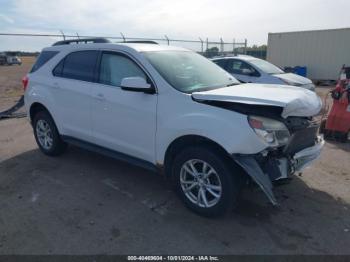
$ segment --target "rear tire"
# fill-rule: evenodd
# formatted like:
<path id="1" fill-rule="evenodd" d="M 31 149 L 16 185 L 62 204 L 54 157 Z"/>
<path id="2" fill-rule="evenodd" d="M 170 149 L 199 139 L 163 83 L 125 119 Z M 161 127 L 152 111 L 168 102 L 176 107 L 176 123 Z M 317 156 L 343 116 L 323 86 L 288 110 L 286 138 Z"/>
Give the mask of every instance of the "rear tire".
<path id="1" fill-rule="evenodd" d="M 60 155 L 66 150 L 67 144 L 63 142 L 59 134 L 56 126 L 50 114 L 46 111 L 39 111 L 34 117 L 33 126 L 35 139 L 41 151 L 45 154 L 49 156 L 56 156 Z"/>
<path id="2" fill-rule="evenodd" d="M 237 206 L 238 198 L 242 185 L 242 179 L 243 175 L 239 169 L 233 167 L 225 160 L 225 156 L 209 147 L 203 146 L 198 147 L 190 147 L 183 150 L 175 157 L 172 168 L 172 176 L 176 190 L 180 198 L 189 209 L 202 216 L 209 217 L 216 217 L 224 215 L 234 207 Z"/>

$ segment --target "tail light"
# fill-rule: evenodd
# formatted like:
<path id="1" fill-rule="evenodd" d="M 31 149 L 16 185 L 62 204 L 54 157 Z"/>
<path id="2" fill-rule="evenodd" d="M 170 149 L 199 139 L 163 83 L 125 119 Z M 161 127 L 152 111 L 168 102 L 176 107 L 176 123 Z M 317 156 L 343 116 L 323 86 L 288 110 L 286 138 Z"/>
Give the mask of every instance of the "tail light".
<path id="1" fill-rule="evenodd" d="M 26 91 L 29 81 L 29 80 L 28 76 L 25 76 L 22 78 L 23 90 Z"/>

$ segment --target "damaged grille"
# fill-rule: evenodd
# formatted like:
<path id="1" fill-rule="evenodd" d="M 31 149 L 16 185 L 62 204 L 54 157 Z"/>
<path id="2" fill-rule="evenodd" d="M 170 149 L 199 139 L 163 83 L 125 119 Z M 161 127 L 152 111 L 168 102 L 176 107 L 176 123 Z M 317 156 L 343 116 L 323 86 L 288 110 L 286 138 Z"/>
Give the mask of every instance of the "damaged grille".
<path id="1" fill-rule="evenodd" d="M 286 125 L 291 133 L 291 137 L 289 142 L 283 150 L 285 154 L 290 154 L 292 155 L 306 148 L 314 146 L 316 142 L 318 133 L 319 126 L 319 122 L 311 119 L 301 118 L 291 118 L 286 120 Z"/>

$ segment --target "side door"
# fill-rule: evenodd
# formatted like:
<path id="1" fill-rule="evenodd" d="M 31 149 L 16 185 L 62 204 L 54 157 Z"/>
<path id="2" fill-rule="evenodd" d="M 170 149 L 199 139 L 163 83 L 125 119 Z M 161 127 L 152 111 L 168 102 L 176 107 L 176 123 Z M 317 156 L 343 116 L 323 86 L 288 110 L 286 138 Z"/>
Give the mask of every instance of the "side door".
<path id="1" fill-rule="evenodd" d="M 99 52 L 95 50 L 86 50 L 82 51 L 77 51 L 70 53 L 57 65 L 53 71 L 54 78 L 52 84 L 56 109 L 62 129 L 64 135 L 70 136 L 90 142 L 93 140 L 91 125 L 91 94 L 93 83 L 96 77 L 96 65 Z"/>
<path id="2" fill-rule="evenodd" d="M 128 55 L 123 53 L 117 52 L 102 51 L 100 55 L 98 70 L 99 72 L 98 83 L 93 87 L 92 94 L 92 121 L 93 133 L 96 144 L 149 162 L 154 163 L 155 155 L 156 114 L 157 106 L 157 93 L 149 94 L 142 92 L 122 90 L 121 85 L 122 79 L 128 77 L 142 77 L 155 88 L 154 83 L 141 65 L 134 59 Z"/>
<path id="3" fill-rule="evenodd" d="M 260 82 L 260 73 L 256 70 L 250 65 L 244 61 L 236 59 L 229 59 L 227 62 L 226 66 L 226 70 L 230 73 L 236 78 L 240 81 L 246 83 L 256 83 Z"/>

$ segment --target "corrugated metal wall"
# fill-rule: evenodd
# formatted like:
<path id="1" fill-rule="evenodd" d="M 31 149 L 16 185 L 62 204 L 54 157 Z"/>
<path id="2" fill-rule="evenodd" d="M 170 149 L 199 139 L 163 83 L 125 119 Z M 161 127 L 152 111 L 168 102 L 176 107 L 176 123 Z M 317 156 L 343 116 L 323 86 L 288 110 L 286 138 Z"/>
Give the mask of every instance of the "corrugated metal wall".
<path id="1" fill-rule="evenodd" d="M 308 72 L 308 77 L 312 79 L 325 80 L 331 79 L 335 80 L 338 78 L 339 72 L 343 64 L 346 64 L 350 66 L 350 28 L 345 29 L 324 30 L 314 31 L 293 32 L 285 33 L 270 33 L 268 39 L 267 60 L 281 67 L 292 66 L 307 66 Z"/>

